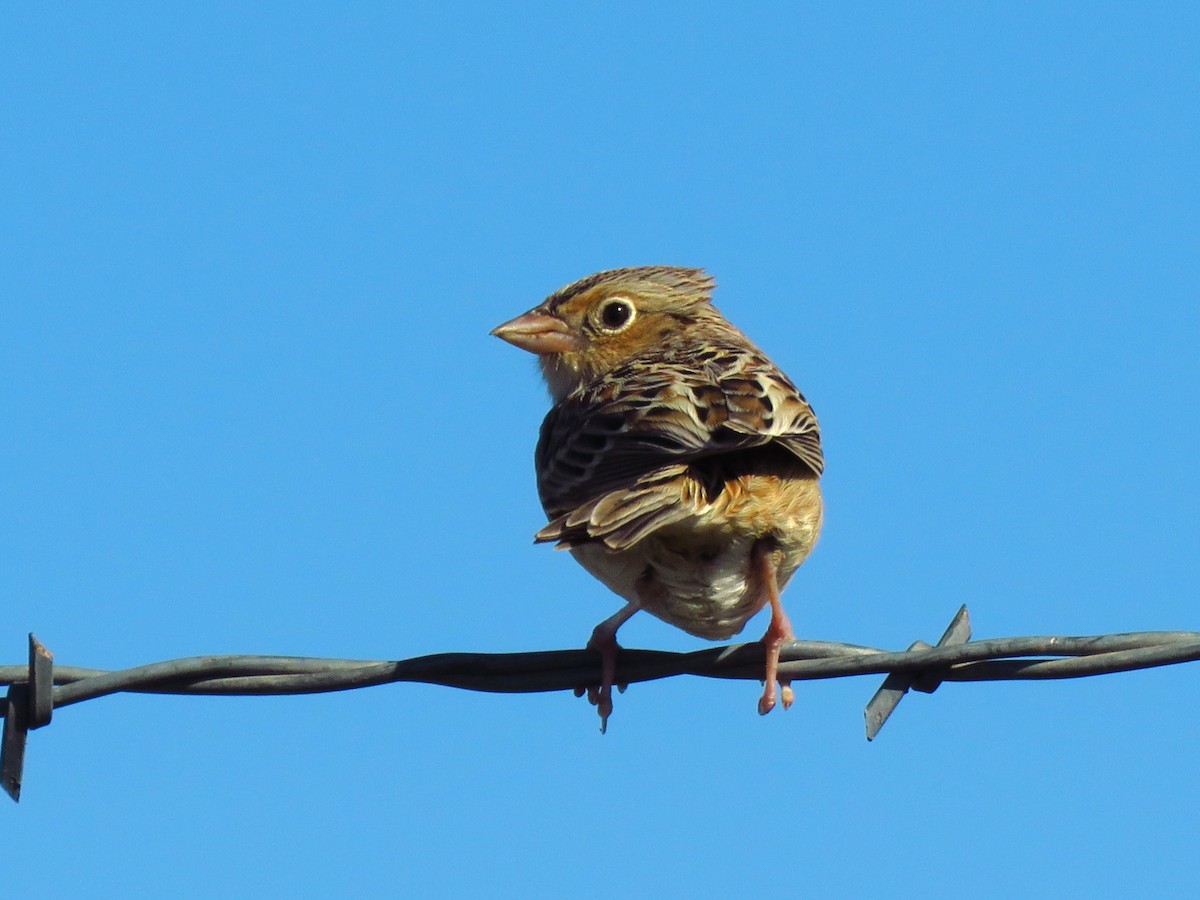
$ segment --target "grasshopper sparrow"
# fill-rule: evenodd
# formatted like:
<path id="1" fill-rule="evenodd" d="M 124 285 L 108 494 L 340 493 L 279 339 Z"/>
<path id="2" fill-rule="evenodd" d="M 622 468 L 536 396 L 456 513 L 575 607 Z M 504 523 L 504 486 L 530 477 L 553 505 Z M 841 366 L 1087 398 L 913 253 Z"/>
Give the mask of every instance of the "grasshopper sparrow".
<path id="1" fill-rule="evenodd" d="M 493 334 L 537 355 L 554 403 L 541 428 L 536 454 L 537 487 L 549 522 L 534 539 L 568 549 L 582 566 L 626 601 L 626 606 L 596 627 L 587 646 L 601 653 L 602 683 L 587 690 L 600 715 L 602 732 L 611 712 L 619 626 L 641 609 L 695 636 L 721 641 L 738 634 L 753 615 L 769 604 L 772 618 L 763 639 L 766 652 L 765 688 L 757 707 L 764 715 L 775 706 L 780 648 L 795 636 L 780 601 L 780 592 L 813 548 L 823 521 L 818 479 L 824 467 L 819 430 L 813 410 L 789 379 L 710 303 L 714 280 L 702 270 L 655 266 L 603 271 L 556 291 L 537 307 L 494 329 Z M 780 694 L 785 709 L 794 701 L 791 686 L 783 679 Z"/>

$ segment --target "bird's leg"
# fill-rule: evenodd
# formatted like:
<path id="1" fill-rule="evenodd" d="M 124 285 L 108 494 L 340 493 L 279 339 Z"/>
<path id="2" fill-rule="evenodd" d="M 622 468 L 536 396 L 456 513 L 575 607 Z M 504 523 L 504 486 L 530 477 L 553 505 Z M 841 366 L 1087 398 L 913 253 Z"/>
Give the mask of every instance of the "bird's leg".
<path id="1" fill-rule="evenodd" d="M 596 706 L 601 720 L 601 733 L 605 733 L 608 718 L 612 711 L 612 687 L 615 679 L 616 657 L 620 647 L 616 640 L 616 634 L 621 625 L 637 612 L 640 607 L 636 602 L 630 602 L 615 614 L 596 626 L 586 648 L 597 651 L 601 656 L 601 685 L 587 688 L 588 701 Z"/>
<path id="2" fill-rule="evenodd" d="M 763 716 L 776 706 L 776 685 L 781 647 L 784 642 L 794 640 L 795 636 L 790 622 L 783 609 L 778 584 L 777 573 L 780 551 L 771 542 L 761 541 L 754 546 L 752 553 L 752 564 L 757 570 L 760 586 L 766 591 L 772 614 L 770 623 L 762 640 L 766 653 L 765 690 L 758 703 L 758 711 Z M 788 680 L 780 680 L 780 698 L 785 709 L 789 708 L 794 701 L 794 693 Z"/>

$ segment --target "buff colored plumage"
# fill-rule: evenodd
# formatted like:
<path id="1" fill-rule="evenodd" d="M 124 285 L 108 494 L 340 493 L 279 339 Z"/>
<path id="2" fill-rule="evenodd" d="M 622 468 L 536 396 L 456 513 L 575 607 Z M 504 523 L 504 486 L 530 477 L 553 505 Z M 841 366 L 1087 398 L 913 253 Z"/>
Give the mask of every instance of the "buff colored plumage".
<path id="1" fill-rule="evenodd" d="M 606 727 L 615 675 L 617 628 L 640 608 L 696 636 L 720 640 L 736 635 L 756 612 L 769 604 L 773 615 L 766 634 L 766 685 L 758 707 L 765 715 L 775 704 L 780 645 L 794 636 L 778 594 L 811 551 L 821 528 L 822 502 L 817 481 L 824 467 L 818 423 L 809 404 L 786 376 L 711 304 L 712 279 L 700 269 L 642 267 L 603 271 L 561 289 L 532 310 L 494 329 L 494 334 L 538 356 L 555 405 L 544 420 L 536 453 L 538 488 L 549 522 L 534 539 L 567 548 L 588 571 L 626 600 L 626 606 L 596 627 L 588 646 L 601 652 L 602 683 L 588 692 Z M 784 708 L 792 703 L 791 686 L 781 681 Z"/>

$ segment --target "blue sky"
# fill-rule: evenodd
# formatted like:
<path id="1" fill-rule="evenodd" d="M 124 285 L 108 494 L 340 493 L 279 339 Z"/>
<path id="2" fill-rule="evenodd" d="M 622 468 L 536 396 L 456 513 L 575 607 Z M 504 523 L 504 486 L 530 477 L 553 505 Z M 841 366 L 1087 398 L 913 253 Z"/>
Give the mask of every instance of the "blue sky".
<path id="1" fill-rule="evenodd" d="M 820 415 L 827 454 L 825 535 L 784 598 L 800 635 L 898 649 L 937 637 L 961 602 L 970 605 L 976 637 L 1197 628 L 1200 356 L 1200 16 L 1192 4 L 780 4 L 706 9 L 697 5 L 121 4 L 5 8 L 0 23 L 0 663 L 21 662 L 26 631 L 36 631 L 63 664 L 116 668 L 180 656 L 238 652 L 388 659 L 440 652 L 576 648 L 619 602 L 566 556 L 530 543 L 541 522 L 530 457 L 547 400 L 530 359 L 487 333 L 564 283 L 605 267 L 641 264 L 703 265 L 718 277 L 717 304 L 799 383 Z M 593 710 L 568 694 L 493 696 L 412 685 L 317 697 L 220 699 L 119 696 L 64 709 L 31 738 L 23 803 L 1 809 L 6 891 L 69 897 L 345 896 L 351 893 L 722 896 L 786 890 L 811 895 L 1166 895 L 1194 888 L 1197 790 L 1193 666 L 1052 684 L 953 685 L 908 699 L 872 746 L 862 739 L 862 710 L 878 678 L 802 684 L 792 711 L 757 717 L 758 685 L 679 678 L 629 689 L 601 738 Z M 646 616 L 622 630 L 626 646 L 686 650 L 706 645 Z"/>

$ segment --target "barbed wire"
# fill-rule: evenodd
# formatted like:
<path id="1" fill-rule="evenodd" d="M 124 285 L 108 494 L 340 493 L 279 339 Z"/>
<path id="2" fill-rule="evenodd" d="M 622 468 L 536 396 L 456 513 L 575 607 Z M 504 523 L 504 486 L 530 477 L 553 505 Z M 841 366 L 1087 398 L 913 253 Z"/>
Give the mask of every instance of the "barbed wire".
<path id="1" fill-rule="evenodd" d="M 114 671 L 54 665 L 50 652 L 30 633 L 28 665 L 0 666 L 0 685 L 9 689 L 0 706 L 4 721 L 0 758 L 0 783 L 13 800 L 19 800 L 28 731 L 49 725 L 54 709 L 121 692 L 190 695 L 286 695 L 341 691 L 399 682 L 425 683 L 492 693 L 575 691 L 599 681 L 599 655 L 591 650 L 571 650 L 506 653 L 445 653 L 395 661 L 381 661 L 249 655 L 195 656 Z M 1200 632 L 1158 631 L 1075 637 L 1016 637 L 972 641 L 967 607 L 962 606 L 935 647 L 919 640 L 900 653 L 838 642 L 792 641 L 781 650 L 779 676 L 794 681 L 886 674 L 886 678 L 865 708 L 867 739 L 872 740 L 909 689 L 932 693 L 943 682 L 1067 679 L 1113 673 L 1200 660 Z M 765 657 L 761 643 L 720 646 L 686 653 L 622 649 L 618 655 L 617 680 L 623 685 L 683 675 L 761 681 Z"/>

